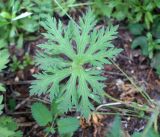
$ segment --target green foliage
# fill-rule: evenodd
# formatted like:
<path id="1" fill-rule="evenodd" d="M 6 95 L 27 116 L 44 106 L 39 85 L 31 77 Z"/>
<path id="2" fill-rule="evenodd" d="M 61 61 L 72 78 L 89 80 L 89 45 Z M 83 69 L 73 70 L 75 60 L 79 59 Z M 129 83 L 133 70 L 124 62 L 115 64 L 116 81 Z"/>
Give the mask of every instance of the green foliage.
<path id="1" fill-rule="evenodd" d="M 6 64 L 7 64 L 9 60 L 8 61 L 9 56 L 8 51 L 5 49 L 3 47 L 4 42 L 2 41 L 0 41 L 0 74 L 5 67 L 6 69 Z M 4 86 L 0 83 L 0 91 L 4 92 L 5 90 Z"/>
<path id="2" fill-rule="evenodd" d="M 73 6 L 76 1 L 77 0 L 75 0 L 55 0 L 53 1 L 57 1 L 59 5 L 63 8 L 63 10 L 58 6 L 56 2 L 54 2 L 55 11 L 61 16 L 64 16 L 66 13 L 67 12 L 71 10 L 72 8 L 72 4 Z"/>
<path id="3" fill-rule="evenodd" d="M 147 41 L 148 45 L 147 48 L 148 46 L 149 58 L 153 58 L 155 52 L 158 51 L 156 52 L 160 51 L 160 39 L 156 39 L 154 40 L 151 33 L 147 33 Z"/>
<path id="4" fill-rule="evenodd" d="M 56 101 L 56 99 L 52 101 L 51 106 L 51 111 L 52 115 L 56 116 L 61 115 L 65 112 L 63 110 L 59 108 L 59 103 L 61 103 L 57 101 L 58 99 L 58 97 Z"/>
<path id="5" fill-rule="evenodd" d="M 154 23 L 152 25 L 151 32 L 153 36 L 157 39 L 160 38 L 160 18 L 158 17 L 154 19 Z"/>
<path id="6" fill-rule="evenodd" d="M 16 122 L 10 117 L 6 116 L 0 116 L 0 137 L 22 137 L 22 133 L 19 129 L 18 131 L 18 126 Z M 2 94 L 1 96 L 0 94 L 0 115 L 2 114 L 2 110 L 4 107 L 3 103 L 2 105 L 3 98 Z"/>
<path id="7" fill-rule="evenodd" d="M 151 66 L 157 70 L 158 72 L 159 70 L 159 62 L 160 64 L 159 60 L 160 46 L 160 39 L 153 39 L 153 37 L 151 33 L 147 33 L 147 36 L 139 36 L 134 39 L 131 46 L 133 50 L 134 49 L 138 47 L 140 47 L 142 51 L 142 54 L 145 56 L 149 57 L 151 60 Z"/>
<path id="8" fill-rule="evenodd" d="M 8 51 L 5 49 L 1 49 L 0 47 L 0 73 L 5 67 L 6 69 L 6 65 L 8 62 L 8 57 L 9 59 Z"/>
<path id="9" fill-rule="evenodd" d="M 151 33 L 147 33 L 147 36 L 140 36 L 134 39 L 134 40 L 132 44 L 132 48 L 134 49 L 138 47 L 139 45 L 142 50 L 143 55 L 147 56 L 151 59 L 153 58 L 155 51 L 156 51 L 160 50 L 160 39 L 153 40 L 152 34 Z"/>
<path id="10" fill-rule="evenodd" d="M 14 121 L 10 117 L 6 117 L 2 116 L 0 118 L 0 136 L 3 137 L 22 137 L 22 135 L 20 131 L 15 131 L 19 128 L 18 127 Z M 2 40 L 0 40 L 0 71 L 1 73 L 3 69 L 6 68 L 6 64 L 7 64 L 9 60 L 8 61 L 9 56 L 8 52 L 5 48 L 4 50 L 5 42 Z M 4 96 L 0 95 L 0 115 L 2 114 L 2 110 L 4 106 L 2 103 L 3 99 L 3 97 Z M 2 92 L 6 91 L 5 90 L 4 86 L 0 83 L 0 91 Z"/>
<path id="11" fill-rule="evenodd" d="M 129 31 L 134 35 L 137 36 L 137 35 L 141 35 L 143 33 L 144 29 L 144 25 L 137 23 L 131 23 L 133 24 L 129 24 L 128 29 L 129 27 Z"/>
<path id="12" fill-rule="evenodd" d="M 160 76 L 160 52 L 159 52 L 155 54 L 151 61 L 151 66 L 156 69 L 158 75 L 159 74 Z"/>
<path id="13" fill-rule="evenodd" d="M 106 16 L 106 17 L 115 19 L 119 21 L 126 20 L 129 25 L 129 29 L 132 34 L 136 36 L 132 44 L 132 49 L 139 47 L 142 49 L 142 54 L 150 58 L 152 62 L 153 57 L 154 58 L 154 62 L 156 61 L 158 62 L 158 57 L 156 60 L 155 57 L 157 53 L 158 55 L 160 47 L 159 45 L 160 43 L 160 18 L 157 11 L 160 6 L 160 2 L 156 0 L 151 0 L 153 1 L 147 0 L 120 0 L 114 0 L 110 1 L 106 0 L 91 0 L 95 13 L 101 16 Z M 152 65 L 157 71 L 159 74 L 159 66 L 154 66 Z M 149 33 L 145 34 L 147 30 Z M 158 64 L 158 63 L 151 63 L 154 64 Z"/>
<path id="14" fill-rule="evenodd" d="M 114 0 L 110 1 L 106 0 L 94 0 L 93 9 L 94 7 L 95 11 L 98 15 L 102 15 L 107 17 L 110 18 L 114 18 L 118 20 L 123 20 L 127 17 L 129 16 L 129 5 L 127 3 L 130 1 L 125 2 L 122 0 Z"/>
<path id="15" fill-rule="evenodd" d="M 12 137 L 14 134 L 14 132 L 7 129 L 8 128 L 0 127 L 0 136 L 5 137 Z"/>
<path id="16" fill-rule="evenodd" d="M 156 133 L 152 128 L 146 133 L 145 137 L 159 137 L 160 135 L 160 134 Z M 134 137 L 143 137 L 142 134 L 143 133 L 136 132 L 131 136 Z"/>
<path id="17" fill-rule="evenodd" d="M 149 55 L 147 39 L 145 36 L 141 36 L 136 38 L 135 38 L 132 43 L 131 47 L 133 48 L 131 49 L 134 49 L 140 46 L 140 47 L 142 50 L 142 54 L 146 56 Z"/>
<path id="18" fill-rule="evenodd" d="M 45 51 L 43 52 L 38 52 L 35 58 L 36 65 L 43 71 L 33 76 L 38 80 L 33 81 L 31 87 L 30 94 L 33 95 L 33 94 L 40 95 L 44 93 L 50 93 L 51 101 L 58 97 L 60 101 L 60 105 L 59 106 L 62 110 L 67 111 L 71 109 L 74 105 L 86 118 L 89 115 L 91 110 L 94 110 L 91 100 L 98 102 L 100 102 L 100 97 L 102 97 L 104 84 L 100 81 L 104 81 L 106 79 L 100 75 L 103 71 L 103 64 L 111 64 L 107 58 L 112 58 L 116 56 L 122 50 L 114 47 L 111 43 L 112 39 L 116 38 L 117 32 L 117 26 L 111 26 L 106 29 L 102 28 L 98 30 L 94 29 L 96 23 L 94 14 L 89 10 L 86 15 L 79 19 L 79 23 L 81 30 L 77 27 L 77 25 L 71 21 L 69 22 L 67 27 L 64 27 L 61 21 L 55 21 L 57 20 L 50 17 L 48 17 L 46 21 L 41 24 L 48 32 L 43 34 L 47 40 L 49 41 L 45 43 L 38 46 Z M 97 69 L 100 68 L 101 70 Z"/>
<path id="19" fill-rule="evenodd" d="M 20 41 L 17 43 L 19 43 L 18 47 L 21 47 L 23 42 L 23 34 L 22 31 L 24 30 L 22 26 L 23 26 L 25 22 L 22 23 L 21 21 L 24 19 L 29 18 L 32 13 L 27 11 L 27 9 L 26 8 L 21 5 L 23 5 L 21 1 L 15 0 L 9 0 L 5 2 L 3 1 L 2 0 L 1 5 L 4 5 L 0 7 L 0 20 L 1 18 L 0 27 L 1 31 L 0 36 L 0 38 L 10 42 L 11 43 L 15 43 L 15 41 Z M 24 11 L 26 12 L 21 12 Z M 22 42 L 20 42 L 21 40 Z"/>
<path id="20" fill-rule="evenodd" d="M 43 19 L 46 15 L 50 14 L 48 15 L 53 15 L 53 10 L 54 12 L 53 5 L 53 1 L 51 0 L 31 0 L 31 2 L 33 5 L 31 8 L 33 12 L 34 13 L 33 18 L 37 20 L 41 20 L 42 17 Z"/>
<path id="21" fill-rule="evenodd" d="M 131 15 L 133 16 L 130 16 L 130 21 L 134 23 L 140 22 L 144 22 L 147 28 L 149 29 L 151 25 L 152 22 L 153 24 L 153 19 L 155 15 L 156 14 L 153 14 L 154 11 L 157 7 L 156 2 L 154 1 L 151 2 L 150 0 L 146 0 L 142 1 L 138 0 L 131 0 L 132 2 L 130 3 L 132 7 L 131 8 Z"/>
<path id="22" fill-rule="evenodd" d="M 121 125 L 121 120 L 119 116 L 117 116 L 114 121 L 112 125 L 112 127 L 109 131 L 109 133 L 105 136 L 108 137 L 125 137 L 125 134 L 124 136 L 123 131 Z M 159 137 L 160 135 L 159 133 L 155 132 L 155 130 L 151 127 L 153 123 L 152 123 L 154 119 L 151 119 L 155 117 L 151 117 L 144 131 L 142 132 L 134 132 L 132 136 L 130 137 Z"/>
<path id="23" fill-rule="evenodd" d="M 33 63 L 32 59 L 29 54 L 26 53 L 23 57 L 22 59 L 21 57 L 21 60 L 15 56 L 12 57 L 12 63 L 10 65 L 10 69 L 14 72 L 18 70 L 23 70 L 27 67 L 31 65 L 33 65 Z"/>
<path id="24" fill-rule="evenodd" d="M 112 2 L 113 1 L 109 2 L 109 5 L 106 5 L 104 0 L 94 0 L 94 1 L 95 4 L 93 4 L 93 8 L 97 16 L 105 16 L 109 18 L 112 16 L 113 9 Z"/>
<path id="25" fill-rule="evenodd" d="M 3 112 L 2 111 L 4 107 L 3 103 L 2 105 L 3 98 L 3 97 L 4 96 L 0 95 L 0 116 Z"/>
<path id="26" fill-rule="evenodd" d="M 79 127 L 79 120 L 76 118 L 72 117 L 68 117 L 68 118 L 59 119 L 57 122 L 58 128 L 59 133 L 62 134 L 72 133 L 78 129 Z"/>
<path id="27" fill-rule="evenodd" d="M 46 106 L 41 103 L 36 103 L 34 104 L 33 104 L 31 108 L 32 112 L 32 115 L 33 117 L 40 126 L 45 126 L 50 122 L 52 121 L 52 117 L 51 113 L 47 108 Z"/>
<path id="28" fill-rule="evenodd" d="M 0 35 L 0 39 L 2 39 L 13 45 L 13 44 L 18 45 L 16 46 L 20 48 L 23 46 L 24 40 L 29 38 L 29 36 L 33 38 L 36 36 L 31 35 L 39 30 L 39 22 L 43 20 L 46 15 L 48 15 L 52 16 L 54 12 L 56 12 L 63 16 L 65 10 L 66 12 L 71 8 L 67 6 L 74 4 L 75 0 L 69 0 L 65 1 L 57 0 L 62 7 L 64 11 L 61 10 L 53 0 L 10 0 L 4 1 L 6 0 L 1 0 L 0 3 L 0 27 L 1 31 Z"/>
<path id="29" fill-rule="evenodd" d="M 57 119 L 57 116 L 61 113 L 60 110 L 58 110 L 56 105 L 54 101 L 51 106 L 51 111 L 49 111 L 47 107 L 44 104 L 40 103 L 34 103 L 31 108 L 33 117 L 40 126 L 45 126 L 45 132 L 46 132 L 53 135 L 56 131 L 56 126 L 57 124 L 58 131 L 61 136 L 65 136 L 70 135 L 70 137 L 73 135 L 73 134 L 78 128 L 80 124 L 78 119 L 73 117 L 69 117 L 65 118 Z M 52 112 L 54 109 L 54 113 Z"/>
<path id="30" fill-rule="evenodd" d="M 114 0 L 110 1 L 106 0 L 90 0 L 94 2 L 93 7 L 94 8 L 96 13 L 99 15 L 107 16 L 109 18 L 113 18 L 120 21 L 125 19 L 130 23 L 144 23 L 148 30 L 153 22 L 154 18 L 158 16 L 154 12 L 155 9 L 159 8 L 159 2 L 158 2 L 155 0 L 152 1 L 148 0 L 142 0 L 144 1 L 138 0 Z"/>
<path id="31" fill-rule="evenodd" d="M 12 98 L 9 98 L 8 103 L 8 108 L 10 111 L 14 111 L 16 107 L 17 103 L 15 98 L 14 97 L 10 97 Z"/>
<path id="32" fill-rule="evenodd" d="M 18 131 L 18 126 L 16 122 L 10 117 L 5 116 L 1 116 L 0 119 L 0 136 L 5 137 L 22 137 L 22 133 L 19 129 Z"/>
<path id="33" fill-rule="evenodd" d="M 12 63 L 10 65 L 11 70 L 14 72 L 17 70 L 20 70 L 24 68 L 20 61 L 21 60 L 17 60 L 19 59 L 15 56 L 13 56 L 12 59 Z"/>
<path id="34" fill-rule="evenodd" d="M 49 15 L 51 15 L 52 16 L 54 11 L 53 2 L 52 0 L 24 0 L 26 1 L 22 1 L 24 2 L 22 3 L 24 7 L 27 7 L 27 10 L 32 13 L 32 17 L 31 15 L 30 19 L 27 19 L 23 20 L 23 27 L 26 31 L 30 32 L 34 32 L 38 30 L 39 30 L 39 26 L 40 28 L 39 23 L 42 19 L 43 21 L 44 16 Z"/>
<path id="35" fill-rule="evenodd" d="M 121 120 L 119 116 L 116 116 L 114 122 L 113 122 L 111 130 L 110 130 L 108 135 L 106 136 L 109 137 L 122 137 L 121 124 Z"/>
<path id="36" fill-rule="evenodd" d="M 160 19 L 159 17 L 155 17 L 157 18 L 154 18 L 154 22 L 151 27 L 150 31 L 146 32 L 147 31 L 144 26 L 143 24 L 133 24 L 129 25 L 129 29 L 131 33 L 135 36 L 135 38 L 132 43 L 132 49 L 134 49 L 138 47 L 142 50 L 142 54 L 145 56 L 149 57 L 151 60 L 151 66 L 157 70 L 157 73 L 159 73 L 159 61 L 160 45 L 160 22 L 159 24 Z"/>
<path id="37" fill-rule="evenodd" d="M 33 32 L 36 32 L 39 28 L 39 21 L 43 19 L 44 16 L 50 14 L 52 17 L 54 9 L 53 8 L 53 1 L 51 0 L 21 0 L 23 1 L 17 0 L 11 0 L 5 1 L 1 0 L 0 5 L 0 30 L 1 28 L 0 38 L 5 40 L 11 44 L 16 44 L 18 48 L 23 46 L 24 37 L 26 40 L 29 33 L 31 38 Z"/>

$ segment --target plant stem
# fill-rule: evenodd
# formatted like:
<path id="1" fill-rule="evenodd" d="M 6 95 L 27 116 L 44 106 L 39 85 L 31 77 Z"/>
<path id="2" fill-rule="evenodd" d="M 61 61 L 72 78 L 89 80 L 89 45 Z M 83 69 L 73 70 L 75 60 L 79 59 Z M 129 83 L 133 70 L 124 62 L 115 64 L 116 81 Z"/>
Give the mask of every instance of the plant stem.
<path id="1" fill-rule="evenodd" d="M 158 106 L 153 113 L 144 131 L 143 132 L 141 137 L 146 137 L 147 134 L 149 130 L 155 121 L 156 120 L 157 120 L 159 113 L 159 111 Z M 156 126 L 156 128 L 157 128 L 157 127 Z"/>
<path id="2" fill-rule="evenodd" d="M 110 115 L 116 115 L 117 113 L 109 112 L 94 112 L 97 114 L 102 114 L 107 115 L 105 114 Z M 128 116 L 141 118 L 141 116 L 137 115 L 128 114 L 124 114 L 118 113 L 118 114 L 118 115 L 125 116 L 123 115 Z M 149 118 L 146 117 L 142 117 L 147 119 Z"/>
<path id="3" fill-rule="evenodd" d="M 124 102 L 113 97 L 106 93 L 104 93 L 105 96 L 110 99 L 116 102 L 118 102 L 127 106 L 132 107 L 139 110 L 148 112 L 152 112 L 152 109 L 147 106 L 145 109 L 144 106 L 139 104 L 135 102 L 128 102 L 130 103 Z"/>

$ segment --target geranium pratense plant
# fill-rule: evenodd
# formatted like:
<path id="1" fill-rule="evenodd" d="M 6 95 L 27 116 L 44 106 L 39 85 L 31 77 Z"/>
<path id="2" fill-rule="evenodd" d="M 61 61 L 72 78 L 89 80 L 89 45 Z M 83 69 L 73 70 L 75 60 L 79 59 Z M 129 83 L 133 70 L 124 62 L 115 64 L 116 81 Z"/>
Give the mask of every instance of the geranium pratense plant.
<path id="1" fill-rule="evenodd" d="M 100 74 L 103 73 L 103 64 L 110 64 L 110 62 L 107 58 L 111 59 L 120 53 L 122 49 L 115 48 L 111 42 L 115 38 L 116 38 L 118 26 L 110 26 L 107 28 L 96 29 L 95 27 L 96 23 L 94 14 L 90 9 L 86 14 L 79 18 L 79 22 L 77 26 L 76 22 L 70 21 L 66 27 L 60 20 L 57 22 L 55 18 L 47 17 L 46 21 L 41 23 L 44 28 L 47 32 L 42 34 L 49 40 L 45 43 L 38 46 L 43 50 L 37 52 L 35 59 L 36 64 L 40 67 L 41 72 L 33 76 L 37 79 L 32 82 L 30 89 L 31 96 L 32 94 L 40 95 L 44 93 L 49 93 L 51 100 L 59 98 L 59 107 L 63 109 L 65 113 L 74 106 L 75 106 L 78 111 L 80 111 L 83 116 L 87 117 L 94 108 L 93 101 L 100 102 L 103 95 L 103 90 L 104 86 L 105 86 L 103 82 L 106 78 Z"/>

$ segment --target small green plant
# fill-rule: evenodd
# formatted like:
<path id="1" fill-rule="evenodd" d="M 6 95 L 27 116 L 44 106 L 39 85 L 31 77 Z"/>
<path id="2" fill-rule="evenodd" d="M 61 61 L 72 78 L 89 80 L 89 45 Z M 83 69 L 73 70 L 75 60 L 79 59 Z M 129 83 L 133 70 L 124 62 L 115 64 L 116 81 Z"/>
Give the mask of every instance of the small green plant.
<path id="1" fill-rule="evenodd" d="M 116 116 L 112 125 L 111 130 L 110 128 L 109 132 L 106 137 L 122 137 L 121 123 L 121 120 L 119 116 Z"/>
<path id="2" fill-rule="evenodd" d="M 80 124 L 78 119 L 73 117 L 62 118 L 60 119 L 57 118 L 61 113 L 60 109 L 59 111 L 57 105 L 54 101 L 51 106 L 51 107 L 50 111 L 44 104 L 40 103 L 34 103 L 31 108 L 33 118 L 34 118 L 39 125 L 45 127 L 44 131 L 45 131 L 47 136 L 47 134 L 51 134 L 53 135 L 56 131 L 57 128 L 59 130 L 57 130 L 60 135 L 65 136 L 70 135 L 70 137 L 73 135 L 74 131 L 75 131 L 79 128 Z"/>
<path id="3" fill-rule="evenodd" d="M 0 136 L 3 137 L 22 137 L 22 132 L 19 130 L 17 129 L 19 128 L 17 124 L 11 117 L 5 116 L 1 116 L 0 119 Z"/>
<path id="4" fill-rule="evenodd" d="M 16 129 L 18 129 L 18 125 L 17 124 L 11 117 L 5 116 L 0 116 L 0 135 L 2 137 L 22 137 L 22 132 L 18 130 Z M 8 63 L 9 59 L 8 60 L 9 56 L 9 55 L 6 49 L 5 50 L 3 46 L 4 42 L 2 41 L 0 41 L 1 45 L 0 43 L 0 71 L 1 73 L 3 69 L 6 68 L 6 64 Z M 2 114 L 2 112 L 4 105 L 2 103 L 3 99 L 3 95 L 0 95 L 0 115 Z M 0 92 L 5 92 L 5 90 L 4 86 L 0 83 Z"/>
<path id="5" fill-rule="evenodd" d="M 32 59 L 28 53 L 26 53 L 23 57 L 21 61 L 19 60 L 18 59 L 16 56 L 13 56 L 12 59 L 12 63 L 10 65 L 10 69 L 14 72 L 18 70 L 23 70 L 27 67 L 31 65 L 33 65 L 33 63 Z"/>
<path id="6" fill-rule="evenodd" d="M 47 14 L 52 15 L 53 15 L 53 10 L 54 12 L 53 6 L 53 2 L 54 1 L 50 0 L 45 1 L 47 0 L 30 0 L 30 2 L 33 6 L 30 8 L 33 13 L 34 13 L 33 18 L 39 21 L 42 19 L 40 18 L 44 18 Z"/>
<path id="7" fill-rule="evenodd" d="M 27 29 L 25 30 L 28 31 L 34 32 L 38 30 L 39 30 L 40 27 L 39 22 L 47 15 L 48 15 L 52 16 L 54 11 L 53 0 L 26 0 L 22 3 L 24 7 L 27 7 L 27 10 L 32 13 L 32 15 L 29 20 L 27 19 L 23 20 L 23 22 L 28 22 L 26 23 L 25 23 L 23 27 Z"/>
<path id="8" fill-rule="evenodd" d="M 142 0 L 144 1 L 138 0 L 114 0 L 110 1 L 106 0 L 91 0 L 91 5 L 93 5 L 93 9 L 95 10 L 95 13 L 101 16 L 105 16 L 109 19 L 111 18 L 115 19 L 119 21 L 125 20 L 129 24 L 128 26 L 131 33 L 136 36 L 132 44 L 132 48 L 136 48 L 140 46 L 142 50 L 142 54 L 150 58 L 152 63 L 151 64 L 152 67 L 156 69 L 158 74 L 159 74 L 160 69 L 159 71 L 160 66 L 156 64 L 160 63 L 159 62 L 157 57 L 158 57 L 160 46 L 159 47 L 160 41 L 160 24 L 160 20 L 159 16 L 156 11 L 160 6 L 160 2 L 155 0 L 152 1 L 148 0 Z M 150 33 L 146 34 L 146 31 Z"/>
<path id="9" fill-rule="evenodd" d="M 43 27 L 48 31 L 42 34 L 49 40 L 45 43 L 38 46 L 45 52 L 38 52 L 35 58 L 36 65 L 38 65 L 42 72 L 34 75 L 37 80 L 33 81 L 30 90 L 30 95 L 40 95 L 46 93 L 50 94 L 51 101 L 59 97 L 59 102 L 61 102 L 59 106 L 64 112 L 68 112 L 74 105 L 79 112 L 86 117 L 87 117 L 94 108 L 92 101 L 99 102 L 103 95 L 103 91 L 104 85 L 103 81 L 107 79 L 100 74 L 103 73 L 103 64 L 110 64 L 110 61 L 106 58 L 112 58 L 119 54 L 123 50 L 115 48 L 111 42 L 115 38 L 116 38 L 118 26 L 110 26 L 106 29 L 102 28 L 98 30 L 94 29 L 96 23 L 94 14 L 90 10 L 84 15 L 79 20 L 79 27 L 73 22 L 71 20 L 66 28 L 59 19 L 59 22 L 49 16 L 46 21 L 41 23 Z"/>
<path id="10" fill-rule="evenodd" d="M 154 10 L 159 7 L 158 2 L 157 4 L 156 0 L 153 0 L 152 2 L 149 0 L 143 0 L 145 1 L 137 0 L 131 0 L 131 4 L 130 2 L 131 8 L 131 15 L 133 16 L 129 16 L 129 18 L 130 22 L 135 23 L 144 23 L 147 29 L 150 29 L 151 23 L 152 25 L 154 18 L 158 15 L 154 14 Z"/>
<path id="11" fill-rule="evenodd" d="M 106 0 L 90 0 L 94 2 L 92 4 L 95 11 L 98 15 L 105 16 L 106 16 L 109 18 L 113 18 L 120 21 L 125 19 L 130 23 L 140 23 L 145 24 L 146 28 L 149 29 L 150 29 L 150 27 L 153 22 L 154 18 L 157 18 L 155 17 L 159 16 L 154 13 L 154 10 L 160 7 L 160 3 L 155 0 L 152 1 L 148 0 L 142 0 L 144 1 L 138 0 L 129 0 L 131 1 L 125 0 L 114 0 L 110 1 Z"/>
<path id="12" fill-rule="evenodd" d="M 57 4 L 51 0 L 27 0 L 23 1 L 17 0 L 12 0 L 4 1 L 6 0 L 1 0 L 0 5 L 0 30 L 1 28 L 0 39 L 4 40 L 11 45 L 18 45 L 16 46 L 20 48 L 23 46 L 24 40 L 33 39 L 35 39 L 35 34 L 33 37 L 33 33 L 37 32 L 39 30 L 40 26 L 39 27 L 39 22 L 43 20 L 46 15 L 48 15 L 52 16 L 55 11 L 63 16 L 65 14 L 60 10 L 62 9 L 57 8 Z M 74 0 L 60 1 L 58 0 L 66 12 L 67 11 L 69 10 L 68 4 L 72 4 L 76 1 Z"/>
<path id="13" fill-rule="evenodd" d="M 143 55 L 150 58 L 151 60 L 151 66 L 157 70 L 158 73 L 159 71 L 159 62 L 160 46 L 160 41 L 159 37 L 158 39 L 155 39 L 151 33 L 147 33 L 147 35 L 145 36 L 141 36 L 143 35 L 137 36 L 133 41 L 131 46 L 133 50 L 134 49 L 138 47 L 140 47 Z"/>
<path id="14" fill-rule="evenodd" d="M 73 6 L 76 1 L 77 0 L 75 0 L 54 0 L 54 6 L 56 13 L 57 13 L 61 16 L 64 16 L 66 13 L 67 12 L 71 10 L 72 8 L 72 4 Z M 57 5 L 58 2 L 59 5 Z M 59 6 L 60 4 L 61 8 Z"/>
<path id="15" fill-rule="evenodd" d="M 94 9 L 96 14 L 100 16 L 106 16 L 108 18 L 112 18 L 116 19 L 120 21 L 120 20 L 124 20 L 125 18 L 129 16 L 129 5 L 127 3 L 130 1 L 125 2 L 122 0 L 114 0 L 110 1 L 106 0 L 92 0 L 94 1 L 93 5 L 93 9 Z"/>
<path id="16" fill-rule="evenodd" d="M 4 1 L 2 0 L 2 2 L 0 2 L 1 6 L 0 7 L 0 27 L 1 31 L 0 35 L 0 39 L 6 40 L 8 42 L 13 44 L 18 43 L 18 47 L 22 47 L 23 42 L 23 38 L 24 32 L 26 28 L 24 27 L 27 22 L 23 22 L 24 19 L 29 19 L 29 18 L 32 13 L 27 11 L 27 9 L 20 4 L 22 4 L 21 1 L 16 0 L 12 0 Z M 21 12 L 24 11 L 26 12 Z"/>
<path id="17" fill-rule="evenodd" d="M 140 36 L 135 39 L 134 40 L 132 44 L 132 48 L 134 49 L 138 47 L 139 45 L 142 50 L 143 55 L 148 56 L 151 60 L 153 57 L 155 52 L 158 52 L 160 49 L 160 39 L 158 39 L 154 40 L 152 35 L 151 33 L 147 33 L 147 36 Z"/>

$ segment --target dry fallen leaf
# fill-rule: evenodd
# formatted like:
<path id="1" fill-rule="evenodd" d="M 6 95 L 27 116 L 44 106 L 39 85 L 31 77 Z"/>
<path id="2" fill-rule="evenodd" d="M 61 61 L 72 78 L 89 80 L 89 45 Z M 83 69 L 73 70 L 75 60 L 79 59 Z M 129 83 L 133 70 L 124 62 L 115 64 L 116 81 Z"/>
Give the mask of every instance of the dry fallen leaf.
<path id="1" fill-rule="evenodd" d="M 135 93 L 137 93 L 137 91 L 135 87 L 131 84 L 126 84 L 122 85 L 122 87 L 123 92 L 120 96 L 120 99 L 127 102 L 133 101 L 135 98 Z"/>
<path id="2" fill-rule="evenodd" d="M 92 126 L 94 127 L 94 137 L 98 137 L 96 136 L 101 134 L 102 127 L 105 126 L 103 124 L 104 116 L 99 114 L 93 113 L 91 113 L 93 114 L 89 116 L 88 120 L 87 120 L 84 118 L 80 118 L 80 124 L 82 129 L 85 129 Z"/>
<path id="3" fill-rule="evenodd" d="M 123 81 L 119 79 L 119 81 L 118 79 L 116 84 L 119 90 L 123 92 L 122 93 L 120 96 L 120 99 L 126 102 L 130 102 L 134 100 L 135 98 L 135 94 L 137 93 L 137 89 L 131 84 L 127 84 L 123 82 Z"/>
<path id="4" fill-rule="evenodd" d="M 104 127 L 102 120 L 103 122 L 104 116 L 99 114 L 93 113 L 92 116 L 92 120 L 91 120 L 94 127 L 94 137 L 100 136 L 102 129 L 103 125 Z"/>
<path id="5" fill-rule="evenodd" d="M 90 125 L 91 127 L 91 123 L 84 118 L 82 116 L 80 119 L 80 124 L 82 129 L 85 129 L 89 127 Z"/>

